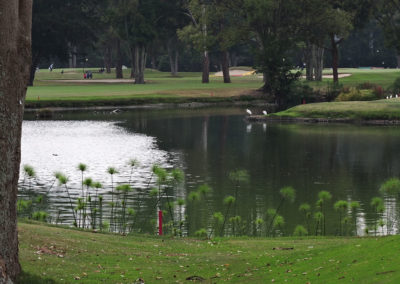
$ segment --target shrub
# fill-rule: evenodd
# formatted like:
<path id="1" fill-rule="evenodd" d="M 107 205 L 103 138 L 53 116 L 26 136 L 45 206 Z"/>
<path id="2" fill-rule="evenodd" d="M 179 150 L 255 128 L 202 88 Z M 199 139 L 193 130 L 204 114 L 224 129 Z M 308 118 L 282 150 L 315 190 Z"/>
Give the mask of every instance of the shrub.
<path id="1" fill-rule="evenodd" d="M 380 98 L 375 94 L 373 90 L 359 90 L 355 88 L 350 88 L 348 92 L 342 91 L 336 99 L 335 101 L 368 101 L 375 100 Z"/>
<path id="2" fill-rule="evenodd" d="M 392 92 L 396 94 L 400 93 L 400 77 L 398 78 L 394 81 L 394 82 L 391 87 L 391 90 L 394 91 Z"/>

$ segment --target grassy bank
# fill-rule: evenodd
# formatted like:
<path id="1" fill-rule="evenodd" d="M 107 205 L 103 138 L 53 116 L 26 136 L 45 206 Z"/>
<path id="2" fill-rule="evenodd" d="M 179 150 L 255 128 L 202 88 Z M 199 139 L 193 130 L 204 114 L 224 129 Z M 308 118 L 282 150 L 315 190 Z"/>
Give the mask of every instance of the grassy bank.
<path id="1" fill-rule="evenodd" d="M 114 82 L 109 79 L 115 79 L 115 74 L 94 74 L 94 81 L 88 80 L 82 80 L 82 70 L 66 70 L 63 74 L 57 69 L 52 72 L 43 69 L 37 74 L 34 86 L 27 89 L 26 108 L 57 106 L 66 107 L 108 105 L 129 105 L 153 103 L 180 103 L 196 101 L 201 102 L 215 102 L 236 100 L 239 96 L 248 94 L 260 87 L 262 83 L 260 78 L 253 76 L 241 78 L 233 76 L 231 84 L 224 84 L 221 77 L 212 77 L 209 84 L 201 84 L 201 73 L 180 73 L 180 77 L 171 77 L 169 73 L 149 70 L 145 73 L 146 85 L 134 85 L 130 80 Z M 124 70 L 124 77 L 129 78 L 129 70 Z"/>
<path id="2" fill-rule="evenodd" d="M 151 70 L 146 70 L 145 74 L 146 84 L 142 85 L 135 85 L 129 80 L 114 82 L 115 73 L 94 73 L 93 80 L 83 80 L 83 69 L 65 69 L 62 74 L 60 69 L 56 69 L 51 72 L 47 70 L 41 70 L 36 75 L 34 86 L 28 88 L 26 103 L 26 108 L 49 107 L 53 106 L 60 107 L 69 107 L 111 105 L 128 105 L 158 103 L 215 102 L 228 102 L 236 100 L 252 100 L 254 91 L 262 86 L 262 80 L 259 75 L 240 77 L 232 77 L 232 84 L 224 84 L 222 78 L 211 76 L 209 84 L 201 84 L 201 73 L 191 72 L 182 72 L 176 77 L 172 77 L 170 73 Z M 353 74 L 349 77 L 341 78 L 340 83 L 345 86 L 355 86 L 364 82 L 368 82 L 380 85 L 385 88 L 389 88 L 397 77 L 400 77 L 400 70 L 394 69 L 339 69 L 340 73 L 346 73 Z M 306 82 L 315 89 L 326 89 L 333 79 L 325 79 L 321 82 Z M 130 78 L 130 70 L 124 70 L 124 78 Z M 329 74 L 332 70 L 326 69 L 324 73 Z M 93 73 L 98 69 L 92 69 Z M 240 98 L 241 94 L 246 96 Z"/>
<path id="3" fill-rule="evenodd" d="M 369 101 L 361 101 L 339 102 L 319 103 L 300 105 L 272 115 L 276 117 L 303 118 L 346 118 L 356 120 L 400 120 L 400 99 L 392 99 L 388 100 L 384 99 L 385 100 Z"/>
<path id="4" fill-rule="evenodd" d="M 400 279 L 400 259 L 398 255 L 400 248 L 400 236 L 378 238 L 312 238 L 294 239 L 290 238 L 260 239 L 239 238 L 207 240 L 160 238 L 149 236 L 119 236 L 78 231 L 41 225 L 19 223 L 20 255 L 23 273 L 19 283 L 133 283 L 140 277 L 148 283 L 186 283 L 188 277 L 199 276 L 206 280 L 205 283 L 267 283 L 271 282 L 280 283 L 288 282 L 297 283 L 335 283 L 340 282 L 347 283 L 352 281 L 356 283 L 397 283 Z"/>

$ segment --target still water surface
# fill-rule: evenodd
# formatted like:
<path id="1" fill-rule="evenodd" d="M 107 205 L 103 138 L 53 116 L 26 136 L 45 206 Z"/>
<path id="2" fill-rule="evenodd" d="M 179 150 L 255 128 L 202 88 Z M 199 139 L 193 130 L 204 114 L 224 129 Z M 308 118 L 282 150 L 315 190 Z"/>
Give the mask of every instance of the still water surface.
<path id="1" fill-rule="evenodd" d="M 54 181 L 53 171 L 61 171 L 69 175 L 71 194 L 74 199 L 80 195 L 81 174 L 76 168 L 79 162 L 87 163 L 89 169 L 85 175 L 102 182 L 105 188 L 100 191 L 109 201 L 110 177 L 106 172 L 107 167 L 114 166 L 120 171 L 115 177 L 115 182 L 126 182 L 130 176 L 129 159 L 134 158 L 140 162 L 132 177 L 134 187 L 144 189 L 151 178 L 151 165 L 158 164 L 167 168 L 181 168 L 185 174 L 185 183 L 171 195 L 184 198 L 199 185 L 207 182 L 213 189 L 209 206 L 188 206 L 183 213 L 188 215 L 191 231 L 207 226 L 206 220 L 213 211 L 223 211 L 223 197 L 234 194 L 234 187 L 228 177 L 229 172 L 238 169 L 246 169 L 250 176 L 250 182 L 241 186 L 237 206 L 238 213 L 247 223 L 263 217 L 268 208 L 276 208 L 280 200 L 279 189 L 285 186 L 293 186 L 296 190 L 296 201 L 292 204 L 284 204 L 281 212 L 285 219 L 284 233 L 289 235 L 297 224 L 304 224 L 304 217 L 297 211 L 300 204 L 306 202 L 315 207 L 318 191 L 329 190 L 334 195 L 327 214 L 327 233 L 336 235 L 338 227 L 338 215 L 332 208 L 334 202 L 340 199 L 361 202 L 361 208 L 357 215 L 358 233 L 362 234 L 366 225 L 371 225 L 376 218 L 370 205 L 371 198 L 379 195 L 379 187 L 384 180 L 400 174 L 400 128 L 380 126 L 287 124 L 270 123 L 266 124 L 248 124 L 244 119 L 245 110 L 238 108 L 211 108 L 207 109 L 135 109 L 116 114 L 105 111 L 68 112 L 58 114 L 51 120 L 36 120 L 28 115 L 23 125 L 22 152 L 22 164 L 29 164 L 36 168 L 37 177 L 34 187 L 30 190 L 22 175 L 20 197 L 29 198 L 40 193 L 45 195 L 46 209 L 54 216 L 58 213 L 63 223 L 71 223 L 72 219 L 64 190 L 57 186 L 48 192 L 49 185 Z M 398 211 L 397 201 L 386 198 L 386 207 L 394 214 L 394 229 L 397 229 Z M 144 202 L 149 208 L 148 214 L 156 214 L 150 208 L 150 202 Z"/>

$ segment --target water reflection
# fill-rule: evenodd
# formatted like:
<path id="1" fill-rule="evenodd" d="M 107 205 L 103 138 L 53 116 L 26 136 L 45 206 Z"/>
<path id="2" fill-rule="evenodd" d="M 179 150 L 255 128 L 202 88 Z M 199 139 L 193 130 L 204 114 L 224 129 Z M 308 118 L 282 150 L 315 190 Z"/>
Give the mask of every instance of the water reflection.
<path id="1" fill-rule="evenodd" d="M 37 167 L 40 182 L 48 184 L 52 181 L 52 173 L 56 170 L 62 170 L 71 176 L 71 184 L 75 191 L 75 196 L 79 194 L 80 176 L 75 167 L 80 162 L 85 162 L 90 166 L 88 174 L 98 181 L 109 182 L 105 169 L 112 164 L 121 170 L 120 181 L 126 179 L 130 171 L 126 163 L 130 158 L 137 158 L 142 165 L 135 174 L 135 187 L 144 188 L 149 179 L 151 164 L 156 163 L 169 167 L 177 167 L 185 170 L 185 185 L 169 193 L 172 198 L 184 198 L 200 184 L 208 183 L 214 190 L 208 200 L 208 205 L 190 205 L 186 208 L 175 208 L 175 215 L 187 214 L 191 230 L 209 226 L 212 213 L 222 209 L 224 197 L 233 193 L 233 186 L 228 177 L 229 172 L 236 169 L 249 170 L 250 182 L 242 186 L 239 192 L 238 213 L 246 223 L 251 233 L 257 229 L 253 222 L 257 218 L 265 218 L 267 209 L 277 207 L 280 199 L 279 188 L 290 185 L 297 189 L 297 198 L 293 204 L 284 204 L 281 211 L 286 221 L 285 234 L 292 233 L 296 224 L 305 224 L 304 217 L 297 211 L 300 204 L 306 202 L 315 210 L 318 192 L 325 189 L 332 193 L 333 199 L 327 211 L 327 232 L 334 235 L 337 231 L 339 216 L 333 209 L 333 203 L 338 200 L 360 201 L 361 207 L 357 214 L 358 234 L 363 233 L 365 228 L 373 226 L 374 222 L 381 217 L 376 214 L 370 205 L 371 198 L 379 195 L 378 189 L 384 180 L 400 173 L 400 129 L 396 127 L 371 127 L 348 125 L 310 125 L 276 124 L 248 124 L 244 121 L 243 110 L 234 108 L 223 109 L 165 110 L 140 110 L 126 111 L 117 115 L 88 112 L 62 113 L 62 120 L 44 121 L 25 121 L 23 131 L 23 162 Z M 386 210 L 382 217 L 394 229 L 388 229 L 397 232 L 399 218 L 397 200 L 385 198 Z M 61 192 L 53 191 L 48 198 L 50 204 L 58 204 L 64 198 Z M 151 202 L 148 198 L 142 203 L 151 208 Z M 152 215 L 156 212 L 145 211 Z M 387 232 L 386 224 L 383 229 Z"/>

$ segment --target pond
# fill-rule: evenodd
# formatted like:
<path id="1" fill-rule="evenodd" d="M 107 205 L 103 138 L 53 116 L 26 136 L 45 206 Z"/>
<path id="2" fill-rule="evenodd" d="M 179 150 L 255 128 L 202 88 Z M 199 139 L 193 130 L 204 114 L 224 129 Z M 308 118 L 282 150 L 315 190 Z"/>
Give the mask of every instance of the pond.
<path id="1" fill-rule="evenodd" d="M 87 163 L 88 169 L 84 175 L 102 183 L 104 187 L 98 191 L 105 199 L 104 206 L 108 207 L 111 200 L 111 178 L 107 171 L 108 167 L 113 166 L 120 172 L 114 175 L 115 184 L 126 183 L 129 179 L 137 190 L 128 196 L 132 206 L 141 206 L 136 221 L 142 220 L 143 230 L 153 232 L 157 215 L 153 202 L 146 192 L 147 188 L 156 185 L 151 166 L 155 164 L 168 169 L 177 168 L 184 170 L 185 181 L 168 193 L 169 199 L 185 198 L 201 184 L 208 184 L 212 189 L 206 201 L 173 208 L 175 217 L 187 215 L 185 230 L 191 234 L 203 227 L 211 228 L 212 214 L 217 211 L 225 213 L 227 206 L 223 203 L 224 197 L 235 194 L 235 184 L 228 178 L 231 171 L 242 169 L 248 171 L 249 181 L 240 183 L 233 215 L 233 207 L 228 211 L 230 216 L 239 215 L 248 234 L 263 234 L 269 222 L 262 223 L 263 230 L 253 224 L 258 217 L 264 219 L 268 209 L 277 208 L 281 202 L 280 188 L 291 185 L 296 191 L 295 202 L 283 202 L 279 212 L 284 218 L 284 225 L 279 228 L 278 234 L 290 235 L 298 224 L 306 225 L 305 216 L 298 211 L 300 204 L 308 202 L 314 213 L 319 191 L 326 190 L 332 194 L 332 199 L 325 207 L 327 234 L 339 234 L 339 213 L 332 208 L 336 200 L 359 201 L 361 206 L 356 212 L 357 234 L 362 235 L 366 227 L 372 227 L 377 219 L 390 217 L 390 227 L 382 226 L 381 230 L 397 231 L 398 211 L 398 201 L 388 197 L 384 199 L 386 210 L 379 217 L 370 205 L 372 197 L 379 196 L 379 187 L 386 179 L 397 176 L 400 171 L 400 127 L 346 125 L 261 123 L 249 125 L 245 120 L 245 108 L 156 109 L 139 108 L 115 113 L 108 111 L 81 111 L 56 113 L 52 120 L 37 120 L 28 113 L 23 124 L 22 147 L 22 165 L 29 164 L 35 168 L 37 177 L 32 182 L 21 173 L 20 186 L 20 199 L 33 199 L 39 195 L 45 196 L 40 205 L 34 205 L 50 214 L 52 223 L 72 224 L 73 218 L 66 189 L 56 184 L 50 189 L 54 181 L 54 171 L 61 171 L 69 177 L 68 186 L 74 204 L 81 193 L 81 172 L 76 168 L 79 163 Z M 132 172 L 128 163 L 131 158 L 138 159 L 139 165 Z M 346 232 L 350 234 L 352 230 L 350 224 Z M 312 216 L 308 222 L 314 222 Z"/>

